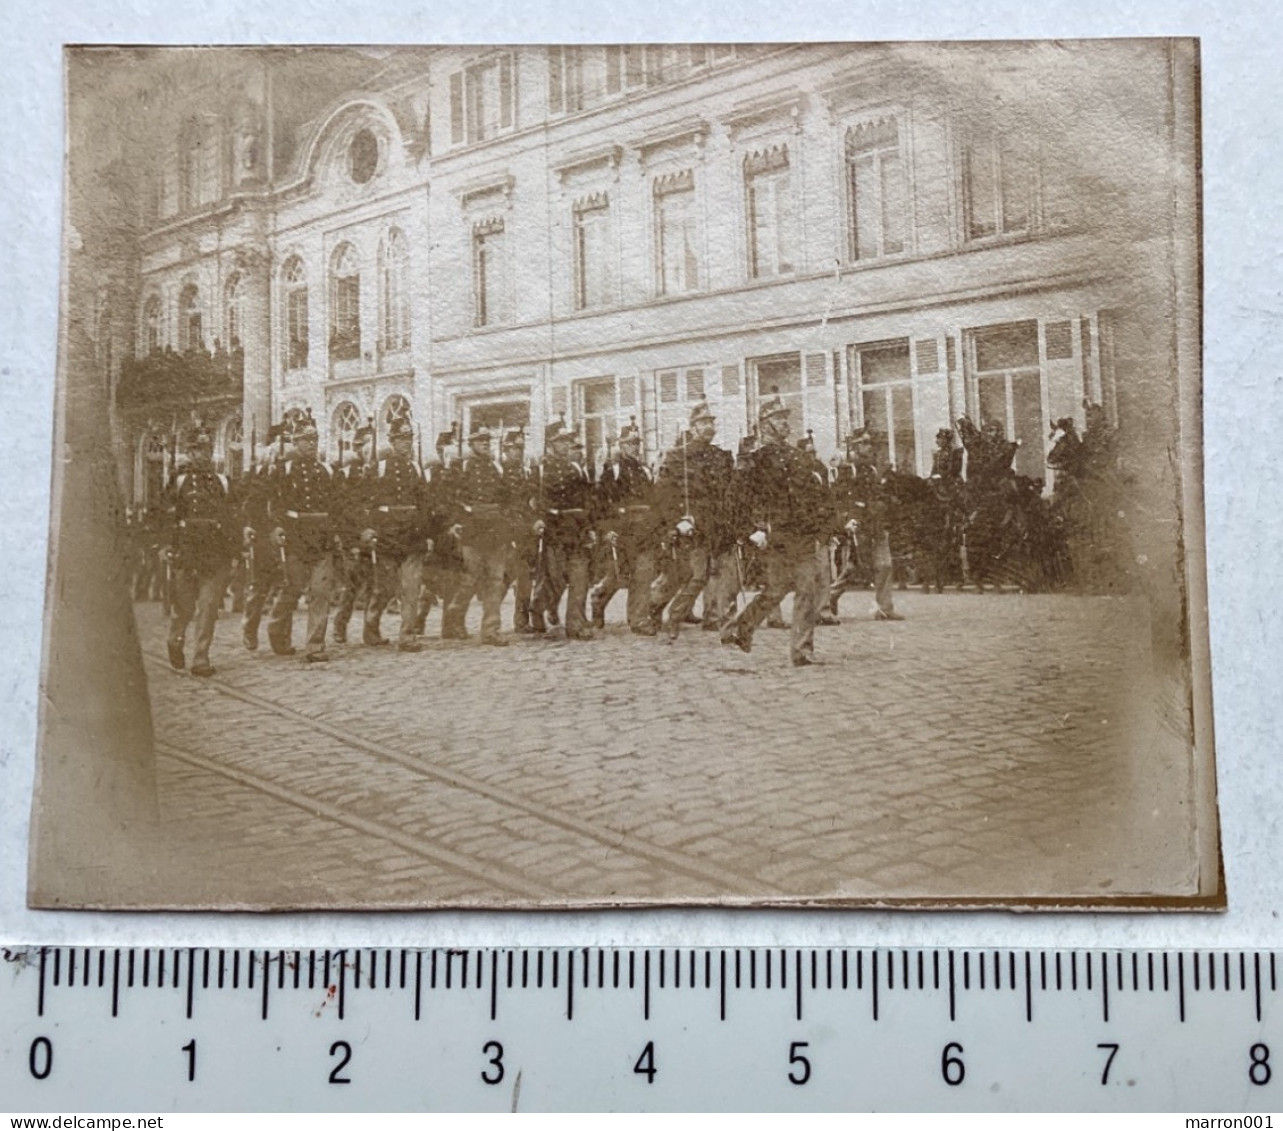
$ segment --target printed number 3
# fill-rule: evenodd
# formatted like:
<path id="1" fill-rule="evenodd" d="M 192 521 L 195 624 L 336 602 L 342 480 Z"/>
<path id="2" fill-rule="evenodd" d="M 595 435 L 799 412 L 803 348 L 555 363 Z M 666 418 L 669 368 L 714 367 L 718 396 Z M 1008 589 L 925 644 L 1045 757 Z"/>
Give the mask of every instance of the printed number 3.
<path id="1" fill-rule="evenodd" d="M 497 1085 L 504 1079 L 504 1070 L 502 1059 L 504 1054 L 503 1045 L 499 1042 L 493 1040 L 486 1043 L 483 1048 L 483 1053 L 490 1055 L 489 1064 L 494 1069 L 493 1074 L 489 1068 L 481 1073 L 482 1080 L 489 1085 Z"/>

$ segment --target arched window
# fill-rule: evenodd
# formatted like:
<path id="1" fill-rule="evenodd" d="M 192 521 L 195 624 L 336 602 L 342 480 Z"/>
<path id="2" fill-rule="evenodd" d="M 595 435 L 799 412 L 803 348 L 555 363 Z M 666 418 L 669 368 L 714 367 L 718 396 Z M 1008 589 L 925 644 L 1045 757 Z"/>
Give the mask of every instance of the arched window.
<path id="1" fill-rule="evenodd" d="M 199 290 L 195 283 L 187 283 L 180 292 L 179 307 L 179 347 L 182 352 L 191 352 L 203 348 L 202 317 Z"/>
<path id="2" fill-rule="evenodd" d="M 224 288 L 225 332 L 224 344 L 231 351 L 241 348 L 244 323 L 244 305 L 245 293 L 244 276 L 236 271 L 227 281 Z"/>
<path id="3" fill-rule="evenodd" d="M 161 302 L 159 296 L 153 294 L 146 300 L 143 310 L 144 353 L 148 354 L 159 351 L 162 347 Z"/>
<path id="4" fill-rule="evenodd" d="M 343 243 L 336 249 L 332 258 L 330 307 L 331 311 L 330 342 L 330 357 L 332 361 L 357 360 L 361 354 L 360 323 L 360 280 L 359 265 L 355 249 L 350 243 Z"/>
<path id="5" fill-rule="evenodd" d="M 243 418 L 240 412 L 236 412 L 225 422 L 223 432 L 223 471 L 232 479 L 238 478 L 243 471 L 245 459 Z"/>
<path id="6" fill-rule="evenodd" d="M 309 324 L 308 307 L 308 288 L 302 260 L 297 256 L 291 256 L 282 266 L 282 280 L 284 295 L 285 321 L 284 366 L 286 370 L 305 369 L 308 364 Z"/>
<path id="7" fill-rule="evenodd" d="M 400 419 L 413 420 L 410 401 L 405 396 L 398 394 L 392 394 L 384 403 L 379 420 L 379 439 L 382 443 L 388 439 L 390 432 L 390 426 L 393 421 Z"/>
<path id="8" fill-rule="evenodd" d="M 346 456 L 353 450 L 355 433 L 361 422 L 361 414 L 356 405 L 349 401 L 343 401 L 333 413 L 331 433 L 334 455 L 334 459 L 341 464 Z"/>
<path id="9" fill-rule="evenodd" d="M 394 228 L 389 231 L 381 249 L 381 291 L 380 300 L 382 345 L 383 351 L 390 352 L 407 349 L 410 343 L 410 313 L 408 283 L 408 250 L 405 238 L 400 229 Z"/>

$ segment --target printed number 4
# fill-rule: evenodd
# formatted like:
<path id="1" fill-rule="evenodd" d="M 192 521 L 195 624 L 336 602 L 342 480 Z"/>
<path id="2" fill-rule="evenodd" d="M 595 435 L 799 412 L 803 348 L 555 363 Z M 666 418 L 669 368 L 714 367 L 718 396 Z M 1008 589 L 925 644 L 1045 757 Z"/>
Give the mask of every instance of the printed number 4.
<path id="1" fill-rule="evenodd" d="M 647 1084 L 653 1084 L 657 1071 L 655 1064 L 654 1047 L 654 1041 L 649 1041 L 634 1065 L 633 1073 L 647 1076 Z"/>

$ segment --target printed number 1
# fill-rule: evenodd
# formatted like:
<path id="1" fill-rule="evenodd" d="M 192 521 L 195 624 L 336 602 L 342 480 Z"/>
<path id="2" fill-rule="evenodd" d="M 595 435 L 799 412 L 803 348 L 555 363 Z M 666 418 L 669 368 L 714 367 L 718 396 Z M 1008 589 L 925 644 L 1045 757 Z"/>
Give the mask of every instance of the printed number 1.
<path id="1" fill-rule="evenodd" d="M 194 1081 L 196 1069 L 196 1041 L 194 1038 L 182 1047 L 180 1051 L 187 1053 L 188 1059 L 187 1078 L 189 1082 Z"/>

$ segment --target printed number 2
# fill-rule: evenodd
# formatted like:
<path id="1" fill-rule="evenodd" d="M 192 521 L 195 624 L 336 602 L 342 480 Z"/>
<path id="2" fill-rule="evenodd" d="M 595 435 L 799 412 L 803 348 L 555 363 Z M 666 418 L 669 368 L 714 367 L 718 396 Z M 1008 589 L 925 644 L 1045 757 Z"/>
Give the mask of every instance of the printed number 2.
<path id="1" fill-rule="evenodd" d="M 657 1072 L 654 1056 L 654 1044 L 652 1040 L 646 1044 L 633 1069 L 634 1073 L 647 1076 L 647 1084 L 653 1084 Z"/>
<path id="2" fill-rule="evenodd" d="M 1098 1043 L 1096 1047 L 1102 1050 L 1110 1050 L 1101 1077 L 1101 1085 L 1107 1084 L 1110 1071 L 1113 1062 L 1119 1050 L 1120 1045 L 1116 1043 Z"/>
<path id="3" fill-rule="evenodd" d="M 351 1079 L 339 1074 L 349 1064 L 352 1054 L 352 1049 L 348 1042 L 340 1040 L 333 1043 L 330 1048 L 329 1055 L 333 1057 L 341 1052 L 342 1058 L 332 1070 L 328 1078 L 330 1084 L 351 1084 Z"/>

